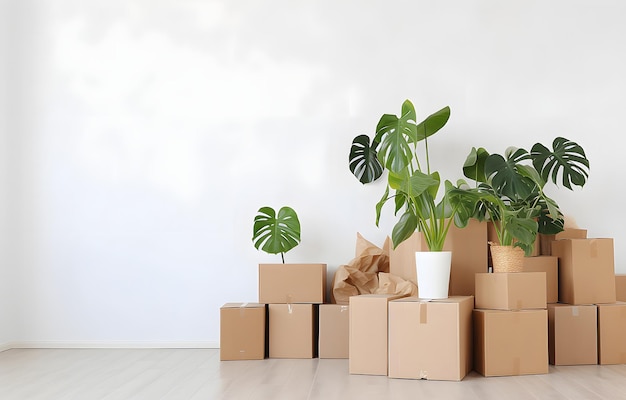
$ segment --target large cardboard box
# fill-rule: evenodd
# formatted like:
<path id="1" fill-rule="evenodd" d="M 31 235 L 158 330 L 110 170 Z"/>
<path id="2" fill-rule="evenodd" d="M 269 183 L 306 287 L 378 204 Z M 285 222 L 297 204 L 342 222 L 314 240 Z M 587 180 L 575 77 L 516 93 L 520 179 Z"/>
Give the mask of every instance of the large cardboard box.
<path id="1" fill-rule="evenodd" d="M 350 297 L 349 356 L 349 374 L 388 375 L 388 302 L 402 296 L 367 294 Z"/>
<path id="2" fill-rule="evenodd" d="M 474 300 L 472 296 L 452 297 L 447 299 L 426 301 L 411 297 L 389 301 L 389 367 L 388 376 L 394 378 L 460 381 L 472 370 L 472 313 Z"/>
<path id="3" fill-rule="evenodd" d="M 452 251 L 452 255 L 449 291 L 449 296 L 463 296 L 474 295 L 474 273 L 487 272 L 488 265 L 487 258 L 488 249 L 487 238 L 487 223 L 471 219 L 468 226 L 462 229 L 452 225 L 448 233 L 443 250 Z M 395 249 L 390 250 L 389 262 L 391 274 L 397 275 L 414 283 L 419 287 L 416 271 L 415 252 L 429 250 L 421 233 L 415 232 L 410 238 L 403 242 Z"/>
<path id="4" fill-rule="evenodd" d="M 598 316 L 598 358 L 599 364 L 626 364 L 626 302 L 619 302 L 611 304 L 597 304 Z"/>
<path id="5" fill-rule="evenodd" d="M 598 360 L 597 321 L 597 309 L 595 305 L 585 305 L 577 306 L 562 304 L 548 304 L 549 358 L 550 364 L 557 365 L 572 365 L 597 364 Z"/>
<path id="6" fill-rule="evenodd" d="M 257 303 L 226 303 L 220 309 L 220 360 L 249 360 L 264 359 L 266 355 L 266 305 Z"/>
<path id="7" fill-rule="evenodd" d="M 326 264 L 259 264 L 259 302 L 271 304 L 302 303 L 324 303 L 326 294 Z"/>
<path id="8" fill-rule="evenodd" d="M 552 242 L 552 253 L 559 258 L 559 302 L 573 305 L 607 303 L 612 303 L 616 301 L 616 291 L 614 265 L 614 254 L 613 239 L 603 238 L 599 239 L 563 239 Z"/>
<path id="9" fill-rule="evenodd" d="M 319 306 L 319 358 L 348 358 L 349 354 L 349 305 L 327 304 L 323 304 Z"/>
<path id="10" fill-rule="evenodd" d="M 556 240 L 569 239 L 587 239 L 587 229 L 569 228 L 565 228 L 564 231 L 554 235 L 539 234 L 540 242 L 540 254 L 549 256 L 552 255 L 552 242 Z"/>
<path id="11" fill-rule="evenodd" d="M 269 358 L 313 358 L 317 357 L 318 331 L 318 305 L 314 304 L 269 304 Z"/>
<path id="12" fill-rule="evenodd" d="M 615 276 L 616 284 L 616 300 L 619 301 L 626 301 L 626 275 L 625 275 L 620 274 Z"/>
<path id="13" fill-rule="evenodd" d="M 475 308 L 482 309 L 518 310 L 527 309 L 545 309 L 547 305 L 546 298 L 546 274 L 543 272 L 518 272 L 516 273 L 484 273 L 476 274 L 476 289 Z"/>
<path id="14" fill-rule="evenodd" d="M 558 258 L 551 256 L 537 256 L 535 257 L 525 257 L 524 259 L 523 272 L 545 272 L 546 276 L 546 299 L 547 303 L 558 303 Z"/>
<path id="15" fill-rule="evenodd" d="M 548 373 L 548 335 L 547 310 L 527 310 L 513 311 L 491 310 L 473 310 L 474 334 L 474 367 L 477 372 L 485 376 L 510 376 L 532 374 L 543 374 Z"/>

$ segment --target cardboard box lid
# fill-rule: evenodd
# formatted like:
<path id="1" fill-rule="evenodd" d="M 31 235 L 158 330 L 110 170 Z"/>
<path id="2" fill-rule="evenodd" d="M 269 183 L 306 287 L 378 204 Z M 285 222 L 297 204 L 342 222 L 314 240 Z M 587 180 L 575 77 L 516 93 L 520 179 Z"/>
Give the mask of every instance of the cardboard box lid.
<path id="1" fill-rule="evenodd" d="M 226 303 L 220 308 L 261 308 L 265 307 L 266 304 L 262 303 Z"/>

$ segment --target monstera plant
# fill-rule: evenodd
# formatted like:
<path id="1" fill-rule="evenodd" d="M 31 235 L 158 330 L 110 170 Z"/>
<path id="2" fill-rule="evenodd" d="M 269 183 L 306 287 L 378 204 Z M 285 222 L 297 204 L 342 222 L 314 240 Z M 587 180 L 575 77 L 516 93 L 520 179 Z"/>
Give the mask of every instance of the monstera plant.
<path id="1" fill-rule="evenodd" d="M 456 187 L 450 182 L 446 180 L 440 193 L 441 184 L 440 173 L 431 171 L 428 144 L 428 139 L 446 125 L 450 115 L 450 107 L 445 107 L 418 123 L 414 105 L 407 99 L 402 105 L 400 116 L 385 114 L 380 118 L 373 139 L 366 135 L 360 135 L 354 138 L 349 155 L 349 169 L 361 183 L 366 184 L 379 179 L 387 170 L 387 184 L 384 194 L 376 206 L 376 225 L 378 226 L 383 206 L 392 199 L 396 214 L 401 214 L 392 231 L 392 240 L 394 248 L 418 230 L 423 234 L 428 247 L 432 251 L 441 251 L 451 223 L 455 219 L 460 202 L 450 200 L 458 200 L 463 189 L 458 189 L 454 194 L 455 199 L 451 199 L 450 191 Z M 418 156 L 418 145 L 423 145 L 423 156 Z M 458 226 L 464 226 L 463 221 L 457 220 Z"/>
<path id="2" fill-rule="evenodd" d="M 261 207 L 254 219 L 252 242 L 253 241 L 255 248 L 260 249 L 269 254 L 281 254 L 282 263 L 285 264 L 284 254 L 296 246 L 300 243 L 300 223 L 297 214 L 292 208 L 285 206 L 280 209 L 277 215 L 273 208 L 269 207 Z"/>
<path id="3" fill-rule="evenodd" d="M 520 247 L 527 255 L 531 254 L 537 233 L 554 234 L 563 230 L 563 215 L 556 201 L 545 194 L 544 187 L 550 179 L 557 186 L 559 180 L 563 186 L 571 190 L 576 186 L 583 187 L 587 180 L 589 171 L 589 162 L 582 147 L 576 143 L 560 136 L 553 140 L 552 150 L 540 143 L 533 145 L 530 152 L 522 148 L 509 147 L 504 154 L 490 154 L 483 148 L 473 148 L 467 158 L 463 168 L 464 175 L 476 182 L 475 187 L 463 193 L 466 199 L 469 191 L 474 201 L 473 215 L 480 220 L 493 220 L 498 240 L 501 245 Z"/>

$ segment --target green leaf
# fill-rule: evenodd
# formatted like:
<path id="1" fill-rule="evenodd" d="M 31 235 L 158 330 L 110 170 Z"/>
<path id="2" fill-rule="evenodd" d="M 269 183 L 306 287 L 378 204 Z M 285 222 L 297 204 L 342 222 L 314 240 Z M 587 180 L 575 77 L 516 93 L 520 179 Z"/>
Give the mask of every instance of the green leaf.
<path id="1" fill-rule="evenodd" d="M 450 108 L 447 106 L 440 110 L 430 115 L 425 119 L 417 125 L 416 129 L 417 135 L 416 140 L 419 141 L 431 136 L 437 132 L 446 125 L 449 119 L 450 115 Z"/>
<path id="2" fill-rule="evenodd" d="M 506 159 L 502 156 L 498 154 L 492 154 L 487 157 L 485 161 L 485 174 L 496 192 L 512 199 L 528 197 L 534 190 L 535 184 L 531 179 L 520 173 L 518 167 L 520 162 L 529 159 L 530 155 L 523 149 L 508 148 L 505 153 Z"/>
<path id="3" fill-rule="evenodd" d="M 370 138 L 366 135 L 359 135 L 353 140 L 349 156 L 349 167 L 354 176 L 363 184 L 372 182 L 379 178 L 382 174 L 383 170 L 382 166 L 377 157 L 376 146 L 377 148 L 378 143 L 374 141 L 370 144 Z"/>
<path id="4" fill-rule="evenodd" d="M 389 114 L 384 114 L 379 121 L 376 131 L 375 142 L 380 143 L 380 147 L 378 151 L 378 157 L 384 167 L 393 172 L 397 173 L 408 167 L 413 161 L 413 152 L 410 144 L 416 141 L 415 111 L 411 102 L 407 99 L 402 106 L 402 112 L 400 117 Z"/>
<path id="5" fill-rule="evenodd" d="M 394 249 L 402 242 L 407 239 L 414 233 L 417 228 L 417 217 L 412 213 L 408 211 L 402 215 L 399 220 L 395 225 L 392 231 L 392 241 Z"/>
<path id="6" fill-rule="evenodd" d="M 300 223 L 296 213 L 291 207 L 282 207 L 276 216 L 275 210 L 270 207 L 260 207 L 258 214 L 254 219 L 253 234 L 252 238 L 255 248 L 262 250 L 270 254 L 284 253 L 290 250 L 299 244 L 300 240 Z"/>
<path id="7" fill-rule="evenodd" d="M 477 182 L 482 183 L 486 182 L 487 178 L 485 174 L 485 162 L 489 154 L 484 148 L 479 148 L 477 149 L 473 147 L 470 153 L 467 157 L 463 166 L 463 170 L 464 176 Z"/>
<path id="8" fill-rule="evenodd" d="M 567 139 L 558 136 L 553 142 L 553 150 L 551 151 L 546 147 L 538 142 L 531 148 L 531 156 L 535 167 L 545 181 L 551 178 L 554 183 L 557 184 L 558 174 L 561 173 L 562 185 L 571 190 L 573 185 L 583 187 L 588 177 L 589 166 L 589 162 L 582 147 L 576 143 Z"/>
<path id="9" fill-rule="evenodd" d="M 375 221 L 377 227 L 379 224 L 380 217 L 382 208 L 389 198 L 389 186 L 386 186 L 386 189 L 382 197 L 376 205 L 375 207 L 376 211 L 376 219 Z"/>
<path id="10" fill-rule="evenodd" d="M 406 177 L 402 177 L 395 175 L 393 181 L 394 185 L 397 185 L 396 190 L 404 193 L 410 197 L 417 197 L 426 191 L 436 194 L 440 183 L 438 174 L 436 173 L 430 175 L 417 171 L 410 176 Z M 390 186 L 392 186 L 391 181 L 390 182 Z M 390 178 L 392 175 L 390 172 Z"/>

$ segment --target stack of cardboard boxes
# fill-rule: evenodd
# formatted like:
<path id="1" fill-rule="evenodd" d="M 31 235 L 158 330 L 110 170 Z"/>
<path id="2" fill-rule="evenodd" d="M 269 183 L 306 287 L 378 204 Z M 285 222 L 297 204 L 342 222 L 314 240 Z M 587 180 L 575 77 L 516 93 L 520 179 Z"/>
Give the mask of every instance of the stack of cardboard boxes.
<path id="1" fill-rule="evenodd" d="M 272 358 L 312 358 L 317 356 L 318 344 L 318 305 L 324 302 L 326 290 L 326 264 L 259 264 L 259 303 L 230 303 L 223 306 L 220 313 L 220 360 L 263 359 L 268 355 Z"/>
<path id="2" fill-rule="evenodd" d="M 623 339 L 626 335 L 626 303 L 616 301 L 616 279 L 614 269 L 614 254 L 613 239 L 601 238 L 592 239 L 586 238 L 586 230 L 571 229 L 564 232 L 568 237 L 551 241 L 549 249 L 551 255 L 558 258 L 559 268 L 559 304 L 549 305 L 550 362 L 556 365 L 607 364 L 626 364 L 626 343 Z"/>
<path id="3" fill-rule="evenodd" d="M 544 272 L 520 272 L 516 273 L 482 273 L 476 275 L 476 308 L 473 312 L 474 332 L 474 370 L 485 376 L 505 376 L 531 374 L 542 374 L 548 372 L 548 346 L 546 289 L 546 276 Z"/>

